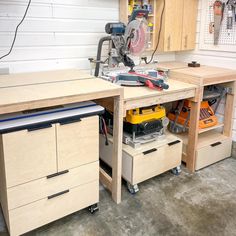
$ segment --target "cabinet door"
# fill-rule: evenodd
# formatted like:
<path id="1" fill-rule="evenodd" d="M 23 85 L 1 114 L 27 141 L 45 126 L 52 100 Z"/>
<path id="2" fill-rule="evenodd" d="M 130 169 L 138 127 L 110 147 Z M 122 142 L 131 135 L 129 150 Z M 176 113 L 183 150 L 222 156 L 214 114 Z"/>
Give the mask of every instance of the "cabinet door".
<path id="1" fill-rule="evenodd" d="M 183 20 L 182 39 L 182 44 L 181 49 L 184 50 L 191 50 L 195 48 L 196 34 L 197 19 L 198 5 L 198 0 L 184 0 L 183 9 Z"/>
<path id="2" fill-rule="evenodd" d="M 61 171 L 79 166 L 85 164 L 93 162 L 98 160 L 99 158 L 98 150 L 99 146 L 99 129 L 98 116 L 92 116 L 94 117 L 82 118 L 82 119 L 72 123 L 61 123 L 56 125 L 57 135 L 57 142 L 58 164 L 58 171 Z"/>
<path id="3" fill-rule="evenodd" d="M 166 1 L 165 6 L 164 28 L 164 51 L 179 51 L 181 48 L 182 34 L 183 14 L 183 0 L 164 0 Z"/>
<path id="4" fill-rule="evenodd" d="M 56 147 L 55 125 L 52 125 L 52 127 L 48 127 L 42 128 L 35 130 L 25 130 L 4 134 L 2 136 L 3 153 L 5 166 L 6 181 L 7 187 L 11 187 L 17 185 L 37 179 L 55 173 L 57 170 Z"/>

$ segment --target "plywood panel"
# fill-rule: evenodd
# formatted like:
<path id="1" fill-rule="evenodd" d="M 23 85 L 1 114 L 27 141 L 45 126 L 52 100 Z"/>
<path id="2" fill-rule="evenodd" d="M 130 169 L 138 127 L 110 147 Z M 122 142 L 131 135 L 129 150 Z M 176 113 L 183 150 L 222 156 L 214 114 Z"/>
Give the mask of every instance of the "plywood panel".
<path id="1" fill-rule="evenodd" d="M 89 163 L 99 160 L 98 148 L 99 148 L 98 132 L 99 128 L 98 116 L 89 117 L 81 119 L 81 121 L 69 124 L 62 125 L 58 124 L 56 125 L 57 133 L 57 143 L 58 165 L 58 170 L 61 171 Z"/>

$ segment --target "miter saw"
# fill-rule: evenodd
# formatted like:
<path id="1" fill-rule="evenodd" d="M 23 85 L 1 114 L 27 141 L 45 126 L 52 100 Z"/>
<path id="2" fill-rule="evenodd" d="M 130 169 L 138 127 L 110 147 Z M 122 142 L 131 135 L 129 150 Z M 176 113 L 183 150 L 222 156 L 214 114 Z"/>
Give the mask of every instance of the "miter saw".
<path id="1" fill-rule="evenodd" d="M 150 33 L 148 29 L 148 25 L 147 20 L 149 11 L 144 9 L 134 10 L 130 17 L 127 25 L 121 22 L 115 23 L 107 23 L 105 27 L 106 33 L 110 35 L 100 39 L 98 46 L 97 57 L 95 61 L 91 58 L 88 60 L 96 64 L 95 69 L 95 76 L 98 77 L 99 76 L 105 79 L 109 80 L 122 86 L 146 86 L 152 89 L 157 89 L 161 90 L 170 88 L 165 82 L 164 79 L 157 78 L 145 73 L 138 73 L 134 71 L 135 64 L 133 60 L 128 55 L 139 56 L 147 49 L 150 38 Z M 104 61 L 101 60 L 102 50 L 104 42 L 109 42 L 108 54 L 108 58 Z M 123 65 L 130 68 L 128 72 L 117 72 L 114 77 L 114 69 L 117 69 L 120 63 L 123 63 Z M 112 76 L 107 73 L 99 73 L 102 64 L 103 65 L 107 63 L 108 64 L 108 68 L 112 70 L 113 74 Z"/>

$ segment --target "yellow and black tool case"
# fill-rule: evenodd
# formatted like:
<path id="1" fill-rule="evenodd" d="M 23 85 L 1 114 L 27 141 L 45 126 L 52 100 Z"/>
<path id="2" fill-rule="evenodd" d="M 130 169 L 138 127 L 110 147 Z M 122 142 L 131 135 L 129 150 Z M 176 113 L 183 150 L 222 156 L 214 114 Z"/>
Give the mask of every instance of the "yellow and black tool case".
<path id="1" fill-rule="evenodd" d="M 163 121 L 166 117 L 166 115 L 165 108 L 159 105 L 154 105 L 156 106 L 152 106 L 143 108 L 138 108 L 127 111 L 126 116 L 124 120 L 124 130 L 128 133 L 134 133 L 137 135 L 142 135 L 149 134 L 155 132 L 160 132 L 163 128 Z"/>

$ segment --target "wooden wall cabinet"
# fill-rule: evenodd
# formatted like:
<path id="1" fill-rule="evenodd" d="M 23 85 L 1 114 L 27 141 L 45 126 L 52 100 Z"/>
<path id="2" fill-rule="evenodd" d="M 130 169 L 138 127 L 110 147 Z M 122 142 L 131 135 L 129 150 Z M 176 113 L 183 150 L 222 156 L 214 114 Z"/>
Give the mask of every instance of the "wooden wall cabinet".
<path id="1" fill-rule="evenodd" d="M 148 50 L 154 50 L 157 44 L 159 31 L 160 29 L 161 15 L 164 5 L 164 1 L 165 1 L 165 7 L 163 15 L 162 23 L 162 27 L 159 44 L 158 51 L 167 52 L 175 51 L 192 50 L 195 48 L 196 28 L 197 22 L 198 4 L 198 0 L 153 0 L 149 1 L 153 6 L 153 13 L 149 15 L 148 22 L 151 21 L 154 25 L 154 31 L 150 34 L 151 42 L 151 46 Z M 127 23 L 128 21 L 128 15 L 130 14 L 128 10 L 129 0 L 120 0 L 120 21 Z"/>

